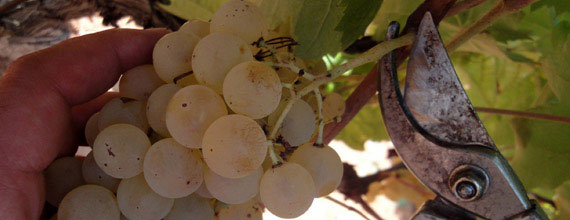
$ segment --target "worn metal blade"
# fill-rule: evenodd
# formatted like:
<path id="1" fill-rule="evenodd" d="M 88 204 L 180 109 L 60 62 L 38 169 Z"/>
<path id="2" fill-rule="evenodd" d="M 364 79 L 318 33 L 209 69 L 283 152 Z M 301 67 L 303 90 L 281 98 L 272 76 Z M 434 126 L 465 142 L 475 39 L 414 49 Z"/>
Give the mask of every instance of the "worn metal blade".
<path id="1" fill-rule="evenodd" d="M 421 127 L 430 134 L 444 141 L 452 143 L 475 143 L 494 148 L 494 144 L 478 117 L 459 80 L 436 27 L 430 14 L 428 12 L 421 21 L 416 38 L 412 47 L 407 71 L 404 98 L 411 112 Z"/>
<path id="2" fill-rule="evenodd" d="M 397 152 L 411 172 L 424 184 L 441 198 L 482 218 L 496 220 L 510 219 L 522 213 L 526 213 L 533 208 L 522 185 L 510 167 L 508 163 L 495 148 L 477 143 L 453 143 L 441 141 L 421 127 L 408 107 L 400 90 L 398 82 L 395 62 L 396 58 L 395 50 L 382 58 L 378 65 L 379 72 L 378 81 L 379 100 L 384 123 Z M 488 183 L 479 198 L 473 201 L 464 201 L 457 196 L 452 186 L 455 182 L 453 176 L 454 171 L 466 165 L 476 167 L 482 170 L 488 177 Z M 387 41 L 397 36 L 397 24 L 391 24 L 387 33 Z M 423 20 L 432 19 L 428 12 Z M 470 105 L 464 93 L 462 93 L 466 102 Z M 485 129 L 481 126 L 476 128 L 480 128 L 486 134 Z M 437 30 L 433 28 L 434 32 L 437 36 Z M 448 105 L 448 109 L 455 105 Z M 456 141 L 463 139 L 452 139 Z"/>

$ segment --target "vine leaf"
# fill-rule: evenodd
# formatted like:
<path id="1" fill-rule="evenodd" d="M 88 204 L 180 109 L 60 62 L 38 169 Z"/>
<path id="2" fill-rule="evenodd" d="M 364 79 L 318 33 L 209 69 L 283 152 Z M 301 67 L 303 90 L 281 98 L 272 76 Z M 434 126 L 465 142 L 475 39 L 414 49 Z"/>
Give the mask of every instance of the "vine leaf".
<path id="1" fill-rule="evenodd" d="M 295 22 L 293 32 L 295 38 L 299 44 L 295 49 L 295 55 L 302 58 L 319 58 L 328 53 L 334 53 L 341 50 L 342 46 L 341 42 L 342 32 L 334 30 L 335 28 L 342 18 L 343 16 L 345 7 L 341 4 L 341 0 L 327 0 L 321 1 L 305 0 L 301 6 L 301 10 L 296 23 Z"/>
<path id="2" fill-rule="evenodd" d="M 546 6 L 554 9 L 555 11 L 555 16 L 558 16 L 567 12 L 570 12 L 570 5 L 567 1 L 553 0 L 542 0 L 532 4 L 530 9 L 535 10 L 543 6 Z"/>
<path id="3" fill-rule="evenodd" d="M 170 4 L 157 4 L 162 8 L 167 11 L 179 17 L 187 20 L 196 19 L 200 19 L 206 21 L 212 18 L 213 14 L 226 0 L 170 0 Z"/>
<path id="4" fill-rule="evenodd" d="M 367 140 L 379 141 L 382 140 L 388 140 L 389 138 L 385 129 L 380 112 L 378 104 L 373 106 L 366 106 L 359 111 L 358 113 L 348 124 L 340 133 L 336 138 L 345 142 L 349 146 L 354 149 L 359 150 L 363 150 L 364 144 Z"/>
<path id="5" fill-rule="evenodd" d="M 383 1 L 381 0 L 344 0 L 340 3 L 346 7 L 344 14 L 341 20 L 336 27 L 335 30 L 342 32 L 341 44 L 343 49 L 347 47 L 363 34 L 365 30 L 375 16 L 379 9 Z"/>
<path id="6" fill-rule="evenodd" d="M 568 160 L 570 153 L 568 146 L 570 145 L 570 125 L 538 120 L 532 120 L 518 119 L 514 121 L 517 140 L 516 147 L 515 156 L 512 161 L 513 167 L 525 185 L 530 189 L 539 189 L 548 191 L 552 191 L 557 186 L 570 179 L 570 173 L 567 171 L 570 167 L 570 160 Z M 544 73 L 548 83 L 547 85 L 555 96 L 545 100 L 536 108 L 532 110 L 541 113 L 564 116 L 570 116 L 570 74 L 567 69 L 570 68 L 570 24 L 561 23 L 557 25 L 552 33 L 552 45 L 556 45 L 551 49 L 552 53 L 547 55 L 543 61 Z"/>

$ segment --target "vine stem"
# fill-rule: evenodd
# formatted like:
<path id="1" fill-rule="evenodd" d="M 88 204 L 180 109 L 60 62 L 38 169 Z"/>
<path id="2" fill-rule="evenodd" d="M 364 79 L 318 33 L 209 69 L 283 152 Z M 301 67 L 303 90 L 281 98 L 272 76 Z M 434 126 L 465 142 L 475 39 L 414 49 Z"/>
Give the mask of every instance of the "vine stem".
<path id="1" fill-rule="evenodd" d="M 477 6 L 486 1 L 487 0 L 462 0 L 464 1 L 457 2 L 451 7 L 445 16 L 445 18 L 450 17 Z"/>
<path id="2" fill-rule="evenodd" d="M 376 62 L 382 56 L 395 49 L 411 44 L 415 37 L 415 33 L 411 32 L 398 38 L 380 43 L 364 53 L 363 53 L 346 63 L 331 70 L 326 74 L 320 75 L 315 77 L 310 84 L 298 91 L 293 91 L 291 96 L 283 110 L 279 116 L 268 137 L 271 141 L 276 138 L 277 132 L 281 125 L 285 117 L 290 110 L 295 101 L 305 95 L 317 89 L 322 85 L 330 82 L 347 71 L 364 64 L 371 62 Z"/>
<path id="3" fill-rule="evenodd" d="M 510 110 L 500 109 L 481 107 L 475 107 L 475 110 L 480 113 L 498 114 L 505 115 L 520 117 L 524 118 L 537 119 L 550 121 L 562 123 L 566 124 L 570 124 L 570 118 L 561 116 L 551 115 L 538 113 L 528 112 Z"/>
<path id="4" fill-rule="evenodd" d="M 369 218 L 357 209 L 353 207 L 349 206 L 346 204 L 345 204 L 340 201 L 329 196 L 326 196 L 325 198 L 337 204 L 346 208 L 351 211 L 353 211 L 360 215 L 363 218 L 367 220 L 371 220 Z"/>
<path id="5" fill-rule="evenodd" d="M 504 16 L 512 13 L 517 11 L 537 0 L 499 0 L 496 5 L 481 18 L 474 23 L 466 29 L 465 29 L 453 36 L 450 42 L 446 45 L 447 51 L 453 51 L 464 43 L 490 26 L 499 19 Z"/>
<path id="6" fill-rule="evenodd" d="M 317 140 L 314 145 L 321 146 L 323 142 L 323 135 L 324 121 L 322 113 L 323 105 L 323 101 L 322 96 L 318 88 L 316 88 L 315 90 L 314 88 L 315 97 L 317 104 L 318 112 L 317 110 L 318 116 L 318 122 L 319 120 L 318 131 Z"/>

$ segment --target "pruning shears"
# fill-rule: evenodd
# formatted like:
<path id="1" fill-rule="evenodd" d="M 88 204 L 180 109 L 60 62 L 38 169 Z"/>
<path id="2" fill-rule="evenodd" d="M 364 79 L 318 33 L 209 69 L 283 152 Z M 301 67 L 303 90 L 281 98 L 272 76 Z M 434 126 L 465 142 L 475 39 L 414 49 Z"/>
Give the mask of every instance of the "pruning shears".
<path id="1" fill-rule="evenodd" d="M 409 170 L 425 185 L 438 195 L 435 199 L 427 201 L 411 219 L 474 219 L 478 217 L 486 219 L 548 219 L 537 203 L 529 199 L 522 184 L 506 160 L 501 154 L 478 117 L 458 78 L 430 13 L 426 12 L 420 24 L 410 54 L 407 70 L 404 92 L 400 91 L 396 69 L 396 50 L 384 56 L 379 62 L 378 88 L 382 114 L 386 128 L 397 152 Z M 399 24 L 392 22 L 386 35 L 387 40 L 396 38 L 399 30 Z"/>

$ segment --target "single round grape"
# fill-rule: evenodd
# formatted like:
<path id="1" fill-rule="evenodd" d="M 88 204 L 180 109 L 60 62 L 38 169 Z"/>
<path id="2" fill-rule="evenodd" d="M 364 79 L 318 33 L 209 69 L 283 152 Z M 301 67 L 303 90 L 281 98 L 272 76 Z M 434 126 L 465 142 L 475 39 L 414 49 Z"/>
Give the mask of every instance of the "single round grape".
<path id="1" fill-rule="evenodd" d="M 168 103 L 171 98 L 181 87 L 177 85 L 173 84 L 166 84 L 159 87 L 152 93 L 148 99 L 146 109 L 146 115 L 150 126 L 155 132 L 164 137 L 170 137 L 166 124 L 166 110 Z"/>
<path id="2" fill-rule="evenodd" d="M 115 178 L 105 173 L 96 163 L 93 154 L 93 150 L 84 158 L 82 166 L 82 174 L 84 179 L 86 183 L 91 184 L 99 185 L 104 187 L 110 190 L 115 194 L 118 186 L 120 182 L 120 179 Z"/>
<path id="3" fill-rule="evenodd" d="M 281 134 L 283 138 L 292 146 L 298 146 L 306 142 L 310 139 L 314 132 L 316 127 L 316 122 L 314 112 L 308 103 L 303 100 L 299 99 L 292 106 L 290 110 L 287 114 L 282 123 Z"/>
<path id="4" fill-rule="evenodd" d="M 168 104 L 166 110 L 166 125 L 169 132 L 176 141 L 186 147 L 193 148 L 200 148 L 202 145 L 202 136 L 210 124 L 215 120 L 227 114 L 227 109 L 222 98 L 211 89 L 205 86 L 199 85 L 191 85 L 181 89 L 173 95 Z"/>
<path id="5" fill-rule="evenodd" d="M 281 98 L 282 87 L 278 76 L 274 69 L 263 63 L 255 61 L 249 61 L 239 64 L 231 69 L 225 78 L 223 86 L 223 92 L 224 98 L 227 104 L 234 112 L 242 114 L 254 119 L 264 118 L 276 109 Z"/>
<path id="6" fill-rule="evenodd" d="M 78 219 L 85 220 L 98 220 L 102 219 L 109 220 L 120 220 L 120 213 L 117 202 L 113 193 L 104 187 L 95 185 L 84 185 L 74 189 L 65 196 L 60 205 L 58 211 L 58 220 L 74 220 Z"/>
<path id="7" fill-rule="evenodd" d="M 184 32 L 173 32 L 163 36 L 155 45 L 153 52 L 153 64 L 157 74 L 164 81 L 168 83 L 172 83 L 174 78 L 179 75 L 186 73 L 192 70 L 192 53 L 200 38 L 195 35 Z"/>
<path id="8" fill-rule="evenodd" d="M 297 163 L 307 170 L 310 173 L 315 185 L 316 191 L 317 192 L 316 197 L 326 196 L 332 192 L 339 186 L 342 179 L 343 171 L 343 165 L 341 159 L 334 149 L 328 146 L 322 147 L 314 147 L 310 141 L 309 143 L 305 144 L 295 151 L 289 160 L 289 162 Z"/>
<path id="9" fill-rule="evenodd" d="M 262 214 L 263 210 L 259 203 L 256 199 L 252 199 L 244 203 L 234 205 L 230 205 L 221 208 L 218 214 L 218 220 L 262 220 L 263 218 Z"/>
<path id="10" fill-rule="evenodd" d="M 96 139 L 93 148 L 93 152 L 94 158 L 97 164 L 104 172 L 113 177 L 118 178 L 129 178 L 137 175 L 141 173 L 143 168 L 143 160 L 145 155 L 151 144 L 145 133 L 138 128 L 127 124 L 115 124 L 103 130 Z"/>
<path id="11" fill-rule="evenodd" d="M 239 0 L 230 0 L 220 6 L 213 16 L 210 25 L 210 32 L 221 32 L 235 35 L 243 39 L 246 43 L 250 44 L 267 35 L 269 27 L 261 10 L 255 5 L 247 1 Z"/>
<path id="12" fill-rule="evenodd" d="M 194 194 L 193 194 L 186 197 L 177 199 L 174 201 L 174 205 L 173 207 L 166 217 L 162 218 L 165 220 L 185 220 L 189 219 L 204 220 L 215 220 L 215 213 L 212 205 L 209 199 L 206 199 Z"/>
<path id="13" fill-rule="evenodd" d="M 199 188 L 195 191 L 195 193 L 204 198 L 208 198 L 209 199 L 214 198 L 208 190 L 205 183 L 206 182 L 202 182 L 202 183 Z"/>
<path id="14" fill-rule="evenodd" d="M 85 182 L 82 175 L 82 171 L 81 167 L 83 162 L 81 158 L 75 157 L 63 157 L 53 161 L 46 169 L 44 172 L 46 197 L 46 201 L 57 208 L 60 203 L 65 195 L 73 189 L 86 183 Z"/>
<path id="15" fill-rule="evenodd" d="M 145 181 L 143 175 L 139 175 L 128 179 L 123 179 L 119 185 L 117 192 L 117 200 L 119 208 L 123 215 L 129 219 L 144 220 L 154 220 L 163 218 L 169 213 L 174 203 L 174 199 L 166 198 L 159 195 L 150 188 Z"/>
<path id="16" fill-rule="evenodd" d="M 100 113 L 98 112 L 94 114 L 88 119 L 88 120 L 85 126 L 85 137 L 87 142 L 89 146 L 93 146 L 94 141 L 96 137 L 99 133 L 100 132 L 98 124 Z"/>
<path id="17" fill-rule="evenodd" d="M 219 175 L 213 172 L 209 169 L 205 169 L 204 178 L 205 183 L 208 190 L 216 199 L 225 203 L 230 204 L 239 204 L 247 201 L 251 199 L 257 195 L 259 190 L 259 184 L 263 171 L 260 166 L 256 171 L 244 177 L 240 178 L 226 178 Z"/>
<path id="18" fill-rule="evenodd" d="M 146 112 L 145 108 L 146 104 L 140 101 L 130 99 L 126 98 L 120 98 L 118 97 L 111 100 L 101 109 L 98 124 L 99 128 L 101 131 L 109 126 L 116 124 L 130 124 L 135 126 L 146 132 L 149 128 L 148 122 L 146 118 Z"/>
<path id="19" fill-rule="evenodd" d="M 197 190 L 202 183 L 203 177 L 201 160 L 192 153 L 192 149 L 187 148 L 181 145 L 171 138 L 167 138 L 157 142 L 151 146 L 145 156 L 143 168 L 144 177 L 150 188 L 163 197 L 172 198 L 179 198 L 187 196 Z"/>
<path id="20" fill-rule="evenodd" d="M 247 176 L 257 170 L 261 165 L 267 152 L 266 137 L 260 126 L 253 120 L 245 116 L 235 114 L 233 115 L 223 116 L 212 123 L 205 132 L 203 138 L 203 157 L 209 168 L 214 172 L 221 176 L 228 178 L 238 178 Z"/>
<path id="21" fill-rule="evenodd" d="M 283 165 L 267 170 L 262 177 L 260 187 L 260 194 L 262 202 L 269 211 L 275 215 L 282 218 L 294 218 L 299 216 L 308 210 L 312 203 L 316 193 L 314 184 L 311 176 L 308 171 L 301 166 L 295 163 L 284 163 Z"/>
<path id="22" fill-rule="evenodd" d="M 238 37 L 230 34 L 218 33 L 213 33 L 208 35 L 198 42 L 192 55 L 192 64 L 195 77 L 197 81 L 215 90 L 218 94 L 222 94 L 222 88 L 225 76 L 229 72 L 231 68 L 240 63 L 253 60 L 253 56 L 248 45 Z"/>
<path id="23" fill-rule="evenodd" d="M 336 93 L 333 92 L 328 94 L 323 97 L 322 115 L 324 120 L 327 121 L 331 120 L 338 116 L 341 116 L 345 111 L 346 106 L 343 98 L 340 94 Z"/>
<path id="24" fill-rule="evenodd" d="M 210 33 L 210 23 L 208 22 L 197 19 L 193 19 L 186 22 L 180 27 L 178 31 L 193 34 L 201 39 Z"/>
<path id="25" fill-rule="evenodd" d="M 141 101 L 148 99 L 148 98 L 154 90 L 163 84 L 166 83 L 160 79 L 155 71 L 154 67 L 151 65 L 142 65 L 133 68 L 125 72 L 120 79 L 119 84 L 119 89 L 121 96 L 134 99 Z"/>

